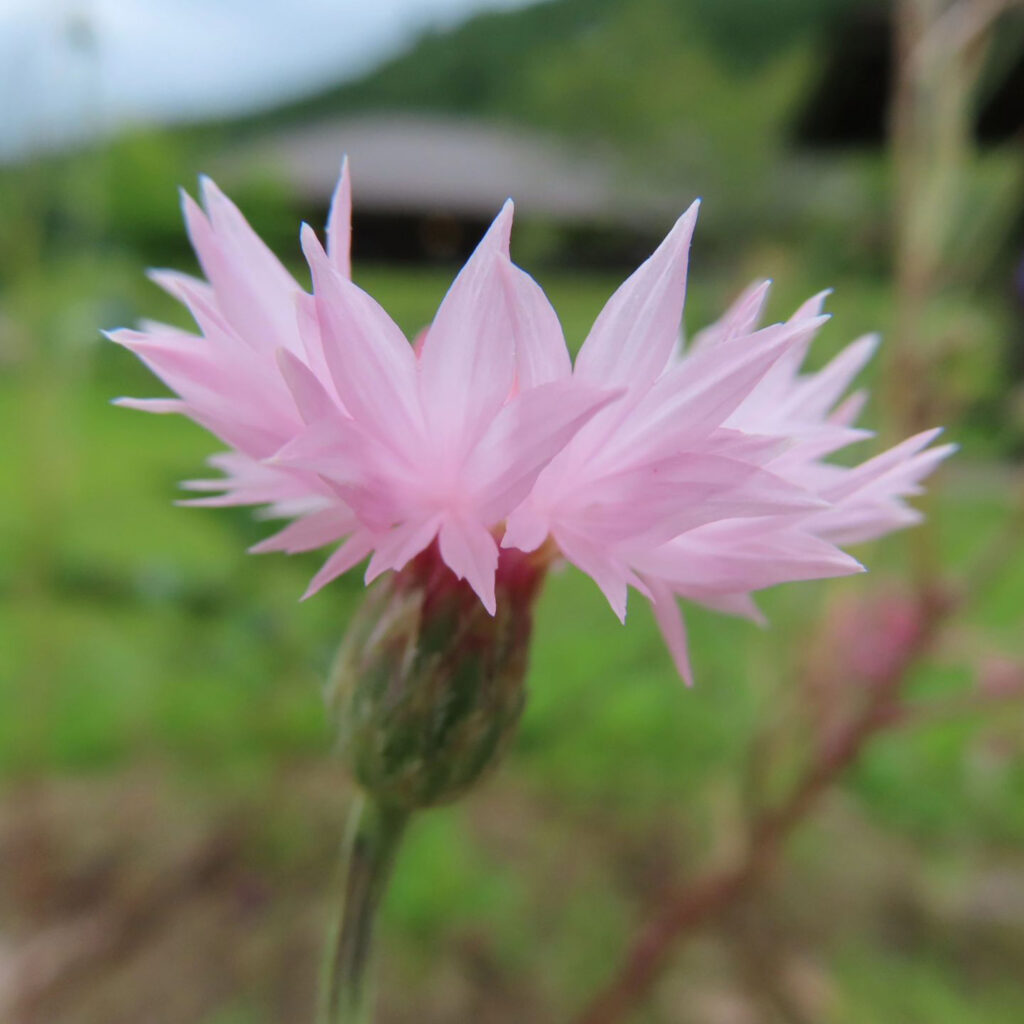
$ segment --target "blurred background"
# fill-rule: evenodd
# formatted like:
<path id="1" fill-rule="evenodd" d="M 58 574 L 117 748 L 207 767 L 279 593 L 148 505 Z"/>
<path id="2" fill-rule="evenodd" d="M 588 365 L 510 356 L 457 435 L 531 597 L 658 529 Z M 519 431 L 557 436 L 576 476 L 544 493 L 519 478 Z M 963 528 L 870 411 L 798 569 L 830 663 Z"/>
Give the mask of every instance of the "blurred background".
<path id="1" fill-rule="evenodd" d="M 769 317 L 781 320 L 811 293 L 834 286 L 814 366 L 862 332 L 884 332 L 867 420 L 886 440 L 941 422 L 963 450 L 930 489 L 929 527 L 855 552 L 873 571 L 865 577 L 785 588 L 766 596 L 770 630 L 693 611 L 689 616 L 698 687 L 682 689 L 643 601 L 619 629 L 595 586 L 572 571 L 551 578 L 539 610 L 527 713 L 516 746 L 499 773 L 462 805 L 420 817 L 403 852 L 381 925 L 381 1022 L 565 1022 L 610 975 L 630 935 L 671 889 L 742 848 L 753 791 L 783 792 L 830 714 L 841 714 L 915 588 L 967 577 L 971 597 L 900 683 L 930 713 L 877 739 L 797 832 L 778 871 L 752 897 L 720 914 L 673 957 L 635 1019 L 663 1024 L 1017 1024 L 1024 1016 L 1024 712 L 1013 698 L 1024 685 L 1024 9 L 997 0 L 393 0 L 378 5 L 307 0 L 3 0 L 0 16 L 0 1020 L 36 1024 L 266 1024 L 309 1020 L 348 787 L 331 753 L 320 684 L 362 585 L 356 572 L 303 606 L 297 600 L 321 556 L 252 558 L 244 550 L 271 529 L 244 511 L 175 509 L 179 481 L 198 476 L 216 443 L 190 422 L 114 409 L 112 397 L 163 393 L 138 362 L 97 333 L 147 317 L 188 325 L 186 316 L 143 277 L 148 265 L 196 269 L 180 221 L 177 190 L 210 173 L 303 282 L 297 223 L 322 224 L 342 154 L 351 156 L 355 275 L 411 335 L 428 322 L 453 275 L 507 195 L 518 202 L 512 256 L 545 283 L 574 349 L 608 295 L 697 194 L 704 198 L 691 264 L 686 330 L 708 324 L 752 278 L 774 278 Z"/>

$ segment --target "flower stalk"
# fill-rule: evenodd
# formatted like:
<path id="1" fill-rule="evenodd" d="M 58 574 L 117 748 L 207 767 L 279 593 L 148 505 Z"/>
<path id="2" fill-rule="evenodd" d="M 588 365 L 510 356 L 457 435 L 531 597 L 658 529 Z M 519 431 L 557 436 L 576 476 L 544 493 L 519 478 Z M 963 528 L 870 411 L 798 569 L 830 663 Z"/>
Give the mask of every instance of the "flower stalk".
<path id="1" fill-rule="evenodd" d="M 394 863 L 409 815 L 407 811 L 384 804 L 361 792 L 355 799 L 344 844 L 338 916 L 327 951 L 321 988 L 318 1024 L 368 1024 L 372 1017 L 372 986 L 369 978 L 374 924 Z"/>
<path id="2" fill-rule="evenodd" d="M 327 692 L 343 762 L 358 788 L 344 847 L 339 917 L 329 944 L 322 985 L 318 1024 L 369 1024 L 372 1018 L 372 991 L 368 980 L 374 919 L 382 901 L 406 824 L 415 811 L 459 799 L 496 765 L 512 739 L 525 704 L 525 681 L 533 604 L 548 566 L 548 553 L 502 552 L 496 572 L 497 611 L 489 615 L 469 584 L 452 576 L 433 545 L 399 573 L 387 576 L 372 589 L 350 623 L 335 662 Z"/>

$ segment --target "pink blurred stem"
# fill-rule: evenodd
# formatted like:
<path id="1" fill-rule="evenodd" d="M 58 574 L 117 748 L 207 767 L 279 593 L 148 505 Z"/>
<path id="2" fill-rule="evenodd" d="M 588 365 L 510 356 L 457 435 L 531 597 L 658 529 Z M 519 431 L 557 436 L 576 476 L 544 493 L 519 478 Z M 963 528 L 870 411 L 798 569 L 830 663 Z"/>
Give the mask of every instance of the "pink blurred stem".
<path id="1" fill-rule="evenodd" d="M 756 889 L 775 864 L 788 837 L 815 807 L 820 797 L 859 756 L 867 743 L 900 719 L 895 712 L 902 682 L 913 665 L 928 651 L 938 631 L 955 607 L 951 601 L 934 598 L 922 603 L 920 626 L 883 678 L 876 681 L 862 710 L 822 748 L 788 795 L 778 806 L 757 816 L 751 825 L 747 851 L 739 863 L 727 868 L 711 871 L 666 898 L 663 909 L 648 921 L 629 947 L 615 975 L 576 1020 L 576 1024 L 615 1024 L 628 1018 L 649 993 L 673 952 L 703 925 Z"/>

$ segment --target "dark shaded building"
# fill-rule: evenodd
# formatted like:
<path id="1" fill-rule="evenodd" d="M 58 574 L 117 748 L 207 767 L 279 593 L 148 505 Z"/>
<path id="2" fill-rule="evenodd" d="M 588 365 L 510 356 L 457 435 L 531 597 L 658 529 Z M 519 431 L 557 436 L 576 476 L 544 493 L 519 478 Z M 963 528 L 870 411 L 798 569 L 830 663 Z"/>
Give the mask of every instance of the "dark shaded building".
<path id="1" fill-rule="evenodd" d="M 350 159 L 354 196 L 353 248 L 358 259 L 444 262 L 465 259 L 507 198 L 514 197 L 518 221 L 539 222 L 555 229 L 573 264 L 613 263 L 632 259 L 653 238 L 657 239 L 678 213 L 679 197 L 651 188 L 625 174 L 610 155 L 576 151 L 563 142 L 523 129 L 490 122 L 435 115 L 379 114 L 328 120 L 272 133 L 232 156 L 228 170 L 258 168 L 282 183 L 299 210 L 313 223 L 322 223 L 344 154 Z"/>

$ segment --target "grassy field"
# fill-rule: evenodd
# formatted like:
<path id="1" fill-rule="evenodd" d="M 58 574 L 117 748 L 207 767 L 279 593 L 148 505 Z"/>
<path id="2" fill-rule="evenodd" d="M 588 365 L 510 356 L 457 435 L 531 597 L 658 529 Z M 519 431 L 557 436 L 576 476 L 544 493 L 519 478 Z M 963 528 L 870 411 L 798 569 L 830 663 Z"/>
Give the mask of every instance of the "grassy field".
<path id="1" fill-rule="evenodd" d="M 363 585 L 355 573 L 303 605 L 297 600 L 320 557 L 248 556 L 244 550 L 269 530 L 247 512 L 176 509 L 177 481 L 199 475 L 213 442 L 189 422 L 114 409 L 111 397 L 160 393 L 127 353 L 91 339 L 94 325 L 172 313 L 154 290 L 141 291 L 129 266 L 107 267 L 101 285 L 86 262 L 65 272 L 44 303 L 27 283 L 7 314 L 27 335 L 0 379 L 0 961 L 59 929 L 91 922 L 111 936 L 35 1008 L 33 1020 L 81 1024 L 150 1021 L 254 1024 L 305 1019 L 347 787 L 331 758 L 319 684 Z M 594 585 L 572 570 L 551 578 L 539 608 L 527 713 L 516 745 L 502 771 L 463 806 L 424 816 L 413 829 L 385 910 L 381 988 L 384 1021 L 562 1021 L 609 969 L 628 932 L 665 882 L 726 851 L 736 832 L 751 738 L 786 714 L 788 689 L 823 615 L 899 576 L 907 552 L 900 537 L 858 552 L 873 573 L 827 585 L 793 586 L 768 595 L 769 631 L 694 611 L 690 621 L 698 686 L 682 688 L 642 600 L 633 600 L 627 627 L 619 627 Z M 874 748 L 793 847 L 785 870 L 750 910 L 723 922 L 679 959 L 641 1020 L 706 1024 L 802 1020 L 857 1024 L 1010 1024 L 1024 1013 L 1024 760 L 1020 710 L 962 716 L 893 735 Z M 982 649 L 1023 653 L 1024 561 L 1019 546 L 999 578 L 913 685 L 920 695 L 970 688 Z M 986 445 L 969 441 L 966 453 L 936 486 L 940 545 L 952 566 L 966 563 L 1010 515 L 1003 471 L 978 461 Z M 356 275 L 410 333 L 428 320 L 448 281 L 443 273 L 372 268 Z M 886 323 L 885 291 L 868 281 L 850 281 L 836 292 L 818 361 L 854 335 Z M 614 281 L 562 274 L 547 282 L 572 344 L 578 344 Z M 770 313 L 780 317 L 823 284 L 782 268 Z M 739 280 L 695 286 L 687 315 L 692 328 L 710 319 Z"/>

